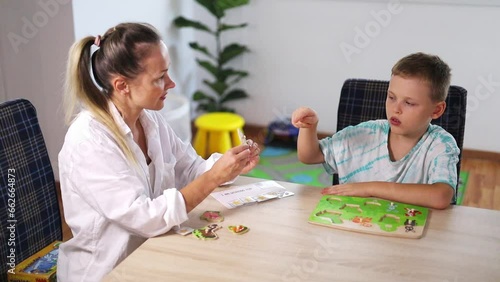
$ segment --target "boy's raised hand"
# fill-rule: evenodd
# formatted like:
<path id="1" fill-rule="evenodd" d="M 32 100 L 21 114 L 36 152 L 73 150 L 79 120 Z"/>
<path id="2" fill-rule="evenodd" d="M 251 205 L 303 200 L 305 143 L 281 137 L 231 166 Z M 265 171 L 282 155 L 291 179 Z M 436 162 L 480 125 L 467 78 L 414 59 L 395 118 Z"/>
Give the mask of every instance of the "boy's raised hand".
<path id="1" fill-rule="evenodd" d="M 293 125 L 298 128 L 310 128 L 316 126 L 318 122 L 318 117 L 315 111 L 310 108 L 306 107 L 300 107 L 293 112 L 291 120 Z"/>

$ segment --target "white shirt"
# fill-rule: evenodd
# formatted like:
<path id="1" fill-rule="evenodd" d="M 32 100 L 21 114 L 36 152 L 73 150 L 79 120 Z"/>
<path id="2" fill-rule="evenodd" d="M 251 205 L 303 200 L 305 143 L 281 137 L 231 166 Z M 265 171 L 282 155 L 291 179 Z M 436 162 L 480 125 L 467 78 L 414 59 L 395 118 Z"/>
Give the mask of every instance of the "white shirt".
<path id="1" fill-rule="evenodd" d="M 446 183 L 455 189 L 457 181 L 457 164 L 460 151 L 453 136 L 439 126 L 431 124 L 415 146 L 402 158 L 397 161 L 392 161 L 389 154 L 388 145 L 390 126 L 387 120 L 374 120 L 347 127 L 332 136 L 321 140 L 319 144 L 325 159 L 323 164 L 327 172 L 331 174 L 338 172 L 339 176 L 339 183 L 348 183 L 372 181 L 382 181 L 402 183 L 420 183 L 425 184 Z"/>
<path id="2" fill-rule="evenodd" d="M 158 113 L 144 110 L 140 116 L 140 121 L 144 129 L 148 146 L 148 155 L 153 163 L 148 167 L 145 157 L 138 145 L 134 142 L 130 128 L 126 125 L 114 105 L 110 102 L 110 111 L 121 129 L 126 135 L 126 139 L 139 163 L 139 167 L 130 164 L 106 127 L 100 123 L 87 110 L 80 113 L 68 130 L 63 147 L 59 154 L 59 168 L 65 219 L 72 231 L 74 237 L 60 246 L 57 271 L 58 281 L 99 281 L 119 263 L 148 238 L 163 234 L 188 219 L 184 200 L 177 188 L 182 188 L 213 165 L 213 157 L 207 161 L 198 156 L 190 144 L 182 142 Z M 150 168 L 154 171 L 154 175 L 150 175 Z"/>

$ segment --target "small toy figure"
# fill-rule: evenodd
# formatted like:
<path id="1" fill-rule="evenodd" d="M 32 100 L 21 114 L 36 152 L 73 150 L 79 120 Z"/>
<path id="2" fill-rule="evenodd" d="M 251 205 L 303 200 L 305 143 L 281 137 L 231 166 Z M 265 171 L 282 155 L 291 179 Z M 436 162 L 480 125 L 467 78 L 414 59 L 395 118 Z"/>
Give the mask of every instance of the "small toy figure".
<path id="1" fill-rule="evenodd" d="M 415 209 L 411 208 L 412 209 L 408 208 L 405 208 L 406 212 L 407 211 L 405 215 L 410 217 L 414 217 L 418 215 L 418 214 L 422 214 L 421 212 Z"/>
<path id="2" fill-rule="evenodd" d="M 389 205 L 387 210 L 389 211 L 393 211 L 396 210 L 397 206 L 397 205 L 392 202 L 391 201 L 390 205 Z"/>
<path id="3" fill-rule="evenodd" d="M 415 232 L 414 228 L 417 224 L 415 220 L 410 219 L 406 219 L 404 223 L 405 227 L 405 232 Z"/>

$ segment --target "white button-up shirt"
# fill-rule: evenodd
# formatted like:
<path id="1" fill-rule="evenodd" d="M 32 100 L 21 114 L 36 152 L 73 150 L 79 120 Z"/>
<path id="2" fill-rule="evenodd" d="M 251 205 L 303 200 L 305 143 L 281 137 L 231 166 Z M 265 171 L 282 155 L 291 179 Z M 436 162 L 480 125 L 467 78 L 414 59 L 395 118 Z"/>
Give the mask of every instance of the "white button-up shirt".
<path id="1" fill-rule="evenodd" d="M 59 154 L 59 162 L 60 178 L 65 219 L 75 237 L 60 245 L 57 273 L 58 281 L 99 281 L 119 263 L 148 238 L 165 233 L 173 227 L 187 220 L 185 202 L 179 190 L 212 166 L 213 158 L 206 161 L 199 157 L 190 144 L 182 142 L 158 113 L 145 110 L 140 114 L 140 121 L 144 129 L 147 141 L 148 155 L 151 159 L 154 173 L 154 185 L 144 155 L 138 145 L 134 142 L 131 131 L 119 114 L 114 104 L 110 103 L 110 110 L 119 127 L 126 135 L 127 142 L 139 163 L 135 167 L 126 158 L 107 128 L 96 120 L 88 111 L 82 111 L 67 131 L 63 147 Z"/>

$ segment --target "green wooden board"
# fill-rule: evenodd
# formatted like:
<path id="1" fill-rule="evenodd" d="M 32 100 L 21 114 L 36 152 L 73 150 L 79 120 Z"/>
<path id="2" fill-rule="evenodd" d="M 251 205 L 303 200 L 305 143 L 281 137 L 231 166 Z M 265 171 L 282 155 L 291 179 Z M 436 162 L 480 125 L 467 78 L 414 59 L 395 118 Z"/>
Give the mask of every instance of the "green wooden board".
<path id="1" fill-rule="evenodd" d="M 429 212 L 428 208 L 408 204 L 373 198 L 352 197 L 348 196 L 325 195 L 320 200 L 316 207 L 311 214 L 309 218 L 309 223 L 335 228 L 359 232 L 388 236 L 412 238 L 421 238 L 426 224 Z"/>

